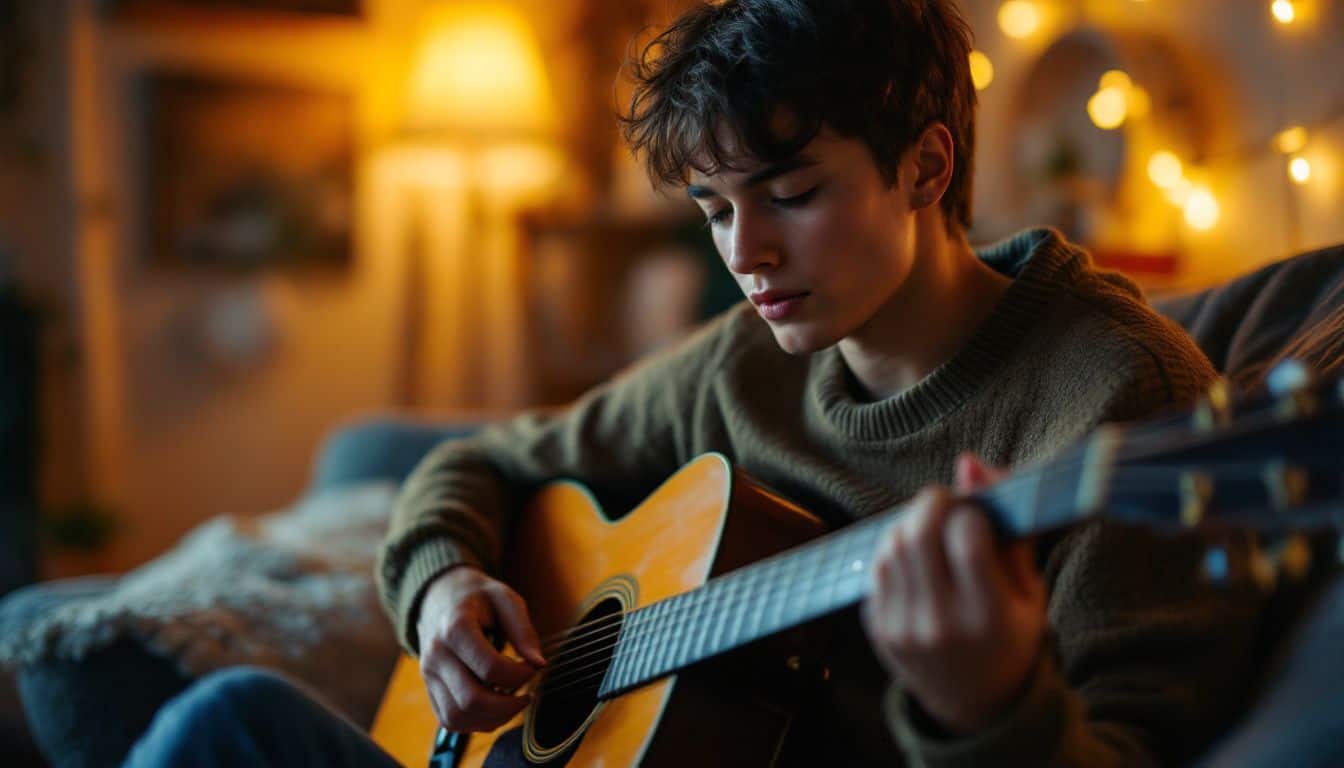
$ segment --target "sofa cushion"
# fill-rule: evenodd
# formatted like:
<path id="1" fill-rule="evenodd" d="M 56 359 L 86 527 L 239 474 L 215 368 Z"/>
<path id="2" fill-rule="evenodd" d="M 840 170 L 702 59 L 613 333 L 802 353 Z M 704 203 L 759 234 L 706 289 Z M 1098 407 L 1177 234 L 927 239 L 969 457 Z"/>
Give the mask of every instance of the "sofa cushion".
<path id="1" fill-rule="evenodd" d="M 1249 387 L 1259 381 L 1268 367 L 1287 353 L 1326 371 L 1339 366 L 1339 352 L 1344 343 L 1344 245 L 1337 245 L 1277 262 L 1218 287 L 1195 293 L 1154 300 L 1154 307 L 1186 328 L 1217 368 L 1235 382 Z"/>

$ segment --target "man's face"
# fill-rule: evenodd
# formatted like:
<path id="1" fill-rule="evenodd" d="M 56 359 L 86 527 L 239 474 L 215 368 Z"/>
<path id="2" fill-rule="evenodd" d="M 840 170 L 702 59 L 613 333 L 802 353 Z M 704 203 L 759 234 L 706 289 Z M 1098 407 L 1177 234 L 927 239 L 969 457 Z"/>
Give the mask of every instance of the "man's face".
<path id="1" fill-rule="evenodd" d="M 744 164 L 744 169 L 707 176 L 693 170 L 687 191 L 706 214 L 717 250 L 745 294 L 772 329 L 778 343 L 787 353 L 802 354 L 820 350 L 861 331 L 870 318 L 897 293 L 911 271 L 914 249 L 908 195 L 900 182 L 888 187 L 865 144 L 824 131 L 796 156 L 776 165 Z"/>

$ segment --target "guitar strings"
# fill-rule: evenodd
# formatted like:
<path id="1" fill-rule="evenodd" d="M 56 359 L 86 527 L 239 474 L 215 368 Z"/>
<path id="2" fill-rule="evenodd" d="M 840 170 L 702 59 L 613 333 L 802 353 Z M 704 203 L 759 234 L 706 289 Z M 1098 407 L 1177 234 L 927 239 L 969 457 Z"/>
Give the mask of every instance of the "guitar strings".
<path id="1" fill-rule="evenodd" d="M 578 676 L 584 671 L 608 662 L 616 655 L 611 652 L 622 642 L 626 642 L 635 654 L 645 650 L 634 651 L 635 644 L 651 635 L 666 632 L 666 622 L 673 617 L 691 610 L 704 607 L 704 603 L 678 606 L 648 625 L 622 635 L 619 625 L 582 645 L 588 648 L 605 640 L 615 640 L 574 658 L 551 662 L 541 688 L 543 694 L 552 695 L 605 676 L 606 670 L 586 676 Z M 744 594 L 738 589 L 738 594 L 726 593 L 715 608 L 720 611 L 741 607 L 745 603 L 768 603 L 781 592 L 786 594 L 795 590 L 790 583 L 771 583 L 763 593 Z M 1216 471 L 1242 473 L 1260 468 L 1263 464 L 1256 462 L 1228 462 Z M 1161 468 L 1129 468 L 1127 472 L 1128 476 L 1161 475 L 1164 479 L 1170 477 L 1171 471 Z M 852 572 L 842 571 L 839 577 L 814 584 L 813 588 L 827 586 L 832 588 L 846 580 L 856 578 Z M 1136 490 L 1171 490 L 1170 483 L 1143 483 Z M 610 619 L 635 613 L 630 611 L 604 617 Z M 557 659 L 572 655 L 576 648 L 561 654 Z M 595 659 L 580 666 L 580 662 L 601 656 Z M 553 687 L 558 682 L 562 680 L 563 684 Z"/>
<path id="2" fill-rule="evenodd" d="M 561 652 L 552 660 L 552 666 L 582 650 L 602 641 L 619 632 L 622 625 L 621 620 L 655 604 L 638 609 L 613 613 L 596 620 L 580 624 L 548 638 L 548 655 L 559 647 Z M 1158 467 L 1146 468 L 1124 468 L 1125 477 L 1130 479 L 1125 485 L 1135 490 L 1172 490 L 1169 483 L 1144 483 L 1142 487 L 1135 488 L 1135 481 L 1141 479 L 1148 480 L 1148 476 L 1159 475 L 1164 478 L 1170 477 L 1172 470 Z M 1256 462 L 1227 462 L 1217 468 L 1215 472 L 1241 475 L 1252 473 L 1263 465 Z M 688 602 L 664 615 L 664 619 L 700 606 Z M 1011 485 L 1014 478 L 1007 478 L 995 488 Z M 841 530 L 848 533 L 858 533 L 853 525 Z M 1035 478 L 1024 477 L 1020 480 L 1035 480 Z M 869 518 L 875 522 L 879 517 Z M 868 521 L 859 521 L 856 526 Z M 638 636 L 629 636 L 632 641 Z M 574 645 L 579 640 L 586 641 Z"/>
<path id="3" fill-rule="evenodd" d="M 1189 435 L 1188 417 L 1179 419 L 1172 424 L 1149 429 L 1146 434 L 1127 433 L 1119 448 L 1126 459 L 1117 460 L 1117 464 L 1143 457 L 1149 447 L 1165 446 L 1168 451 L 1185 449 L 1208 440 L 1212 433 L 1195 433 L 1192 438 L 1175 444 L 1163 434 L 1174 427 L 1180 427 L 1179 431 Z M 1036 472 L 1014 474 L 987 489 L 985 493 L 1002 492 L 1011 487 L 1029 482 L 1043 484 L 1076 471 L 1072 465 L 1085 459 L 1090 441 L 1069 448 L 1047 466 Z M 613 614 L 598 620 L 583 623 L 548 637 L 543 646 L 553 649 L 565 641 L 567 635 L 601 630 L 601 624 L 613 622 L 619 615 Z M 1260 427 L 1279 425 L 1278 417 L 1268 411 L 1243 417 L 1238 424 L 1244 432 Z M 1130 467 L 1118 466 L 1115 471 L 1129 473 L 1149 471 L 1169 475 L 1172 469 L 1159 467 Z M 1254 462 L 1242 462 L 1235 464 L 1227 464 L 1223 471 L 1254 470 L 1261 466 Z"/>

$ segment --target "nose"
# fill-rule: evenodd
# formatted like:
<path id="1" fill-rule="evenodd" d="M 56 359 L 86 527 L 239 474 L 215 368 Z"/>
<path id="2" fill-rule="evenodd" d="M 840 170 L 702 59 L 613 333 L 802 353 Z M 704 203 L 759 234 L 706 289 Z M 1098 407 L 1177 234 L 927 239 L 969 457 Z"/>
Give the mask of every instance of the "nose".
<path id="1" fill-rule="evenodd" d="M 738 210 L 734 215 L 732 227 L 725 243 L 720 246 L 725 263 L 729 270 L 737 274 L 749 275 L 763 269 L 771 268 L 778 265 L 781 252 L 775 233 L 769 225 L 768 219 L 760 216 L 749 216 Z"/>

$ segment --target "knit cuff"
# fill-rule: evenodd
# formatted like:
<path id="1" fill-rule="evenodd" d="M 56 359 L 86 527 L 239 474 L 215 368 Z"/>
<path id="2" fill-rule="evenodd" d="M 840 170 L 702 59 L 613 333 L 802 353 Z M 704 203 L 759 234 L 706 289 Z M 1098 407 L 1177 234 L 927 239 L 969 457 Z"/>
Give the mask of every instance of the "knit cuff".
<path id="1" fill-rule="evenodd" d="M 427 541 L 414 550 L 410 557 L 400 584 L 397 606 L 398 623 L 403 646 L 413 655 L 419 655 L 417 624 L 420 605 L 429 586 L 437 576 L 454 567 L 461 565 L 469 565 L 484 570 L 480 559 L 464 547 L 451 540 L 439 538 Z"/>
<path id="2" fill-rule="evenodd" d="M 931 768 L 955 768 L 990 765 L 1047 765 L 1057 752 L 1066 730 L 1071 692 L 1058 670 L 1051 654 L 1043 653 L 1022 695 L 1015 704 L 994 723 L 978 733 L 963 737 L 950 736 L 940 730 L 922 710 L 912 696 L 894 682 L 889 688 L 883 701 L 888 724 L 910 763 Z"/>

